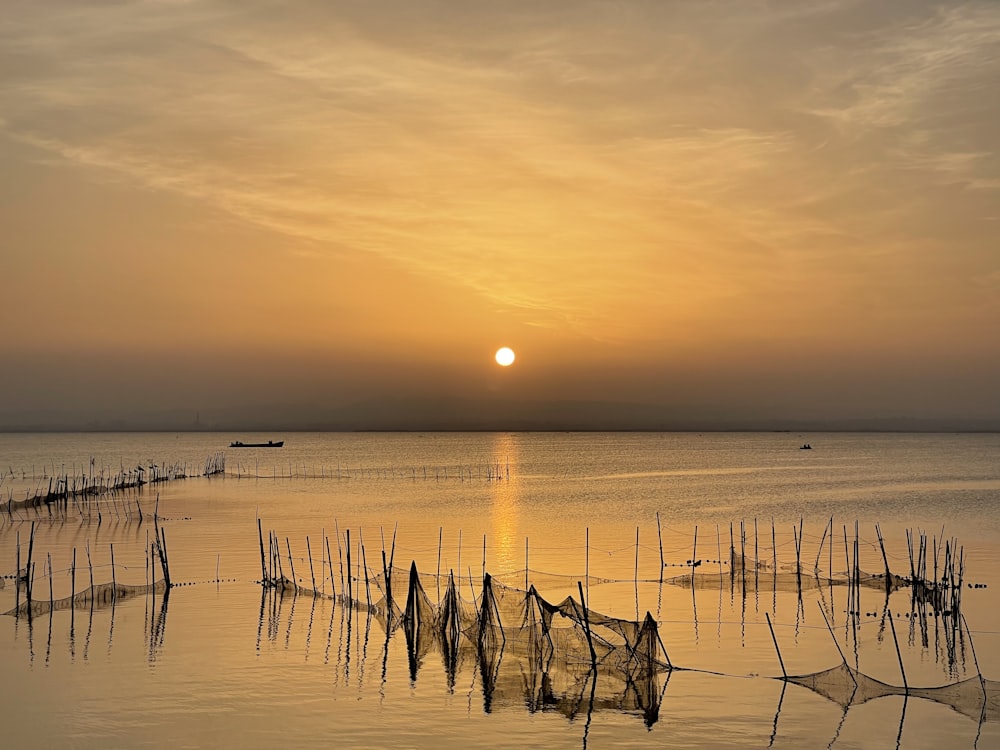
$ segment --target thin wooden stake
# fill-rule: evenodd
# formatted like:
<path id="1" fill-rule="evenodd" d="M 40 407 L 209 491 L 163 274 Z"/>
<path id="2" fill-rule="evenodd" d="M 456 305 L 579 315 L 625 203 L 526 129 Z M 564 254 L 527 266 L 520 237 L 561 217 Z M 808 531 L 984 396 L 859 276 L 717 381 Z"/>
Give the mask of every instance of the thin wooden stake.
<path id="1" fill-rule="evenodd" d="M 637 586 L 638 578 L 638 571 L 639 549 L 639 528 L 637 525 L 636 532 L 636 545 L 634 577 L 634 582 Z"/>
<path id="2" fill-rule="evenodd" d="M 823 535 L 818 549 L 817 554 L 816 560 L 814 566 L 814 573 L 818 573 L 819 569 L 819 562 L 823 549 L 826 539 L 828 528 L 825 524 Z"/>
<path id="3" fill-rule="evenodd" d="M 589 618 L 587 610 L 587 606 L 582 585 L 578 580 L 578 587 L 581 600 L 581 607 L 585 626 L 585 630 L 592 659 L 592 666 L 596 671 L 597 658 L 596 651 L 594 647 L 589 622 Z"/>
<path id="4" fill-rule="evenodd" d="M 310 572 L 312 584 L 313 595 L 315 596 L 317 592 L 315 584 L 314 568 L 313 565 L 312 557 L 310 540 L 308 536 L 306 536 L 307 548 L 307 554 L 309 561 Z"/>
<path id="5" fill-rule="evenodd" d="M 787 679 L 787 675 L 776 637 L 774 631 L 769 615 L 766 611 L 765 614 L 774 645 L 777 653 L 778 658 L 782 671 L 783 679 Z"/>
<path id="6" fill-rule="evenodd" d="M 351 558 L 350 529 L 346 529 L 346 548 L 347 570 L 347 588 L 348 602 L 353 603 L 353 592 L 352 575 Z"/>
<path id="7" fill-rule="evenodd" d="M 53 571 L 51 557 L 51 553 L 47 553 L 48 572 L 50 595 L 50 617 L 54 607 L 53 584 Z"/>
<path id="8" fill-rule="evenodd" d="M 344 573 L 343 556 L 341 546 L 341 541 L 339 529 L 339 524 L 335 518 L 335 530 L 338 542 L 338 556 L 340 573 L 341 583 L 341 591 L 343 592 L 349 590 L 345 588 Z M 332 559 L 331 564 L 332 566 Z M 331 576 L 332 578 L 332 571 Z"/>
<path id="9" fill-rule="evenodd" d="M 437 589 L 437 596 L 439 603 L 441 600 L 440 586 L 441 574 L 441 564 L 443 540 L 443 526 L 439 528 L 439 543 L 437 561 L 437 571 L 436 575 Z"/>
<path id="10" fill-rule="evenodd" d="M 21 548 L 19 530 L 17 530 L 16 533 L 16 565 L 17 565 L 15 573 L 15 612 L 19 611 L 20 599 L 20 592 L 22 583 L 21 566 Z"/>
<path id="11" fill-rule="evenodd" d="M 29 604 L 29 610 L 32 597 L 32 590 L 33 584 L 32 575 L 33 567 L 32 563 L 33 555 L 33 550 L 36 528 L 36 522 L 32 521 L 29 542 L 27 561 L 27 573 L 26 597 Z"/>
<path id="12" fill-rule="evenodd" d="M 843 664 L 847 665 L 846 658 L 835 636 L 831 625 L 828 619 L 821 603 L 817 600 L 817 604 L 820 610 L 827 628 L 842 659 Z M 852 672 L 849 672 L 853 681 L 856 682 Z"/>
<path id="13" fill-rule="evenodd" d="M 657 510 L 656 514 L 658 537 L 659 549 L 661 568 L 661 578 L 662 576 L 662 569 L 665 565 L 664 560 L 663 548 L 662 535 L 662 528 L 661 528 L 659 512 Z"/>
<path id="14" fill-rule="evenodd" d="M 360 561 L 364 569 L 365 577 L 366 603 L 369 609 L 371 608 L 371 599 L 369 578 L 365 552 L 365 547 L 363 543 L 359 543 L 360 547 L 361 557 Z"/>
<path id="15" fill-rule="evenodd" d="M 691 564 L 692 572 L 692 579 L 694 576 L 695 569 L 697 562 L 697 548 L 698 526 L 696 525 L 694 529 L 694 536 L 692 554 Z"/>
<path id="16" fill-rule="evenodd" d="M 290 548 L 290 542 L 288 537 L 286 535 L 286 546 L 288 554 L 288 557 L 294 589 L 297 593 L 299 588 L 298 584 L 298 580 L 294 568 L 294 564 Z"/>
<path id="17" fill-rule="evenodd" d="M 891 575 L 883 540 L 879 525 L 877 523 L 875 527 L 878 540 L 885 567 L 886 588 L 887 596 L 891 589 Z"/>
<path id="18" fill-rule="evenodd" d="M 887 610 L 887 613 L 890 624 L 896 650 L 904 687 L 904 691 L 908 694 L 908 686 L 899 645 L 891 612 Z"/>
<path id="19" fill-rule="evenodd" d="M 336 598 L 336 590 L 333 577 L 332 558 L 329 546 L 329 542 L 328 537 L 324 536 L 325 543 L 326 549 L 327 557 L 329 561 L 330 569 L 331 597 Z"/>
<path id="20" fill-rule="evenodd" d="M 261 581 L 262 585 L 266 587 L 268 582 L 268 577 L 265 562 L 264 543 L 263 545 L 261 518 L 258 515 L 257 523 L 258 522 L 259 541 L 260 547 L 260 552 L 262 571 L 262 577 Z"/>

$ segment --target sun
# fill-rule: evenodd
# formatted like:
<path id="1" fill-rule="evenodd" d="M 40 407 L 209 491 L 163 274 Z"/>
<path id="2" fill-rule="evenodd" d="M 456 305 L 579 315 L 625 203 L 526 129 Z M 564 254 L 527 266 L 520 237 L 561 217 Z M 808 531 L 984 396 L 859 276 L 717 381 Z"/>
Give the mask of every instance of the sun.
<path id="1" fill-rule="evenodd" d="M 496 362 L 503 367 L 509 367 L 515 360 L 515 353 L 510 347 L 503 347 L 498 349 L 495 355 Z"/>

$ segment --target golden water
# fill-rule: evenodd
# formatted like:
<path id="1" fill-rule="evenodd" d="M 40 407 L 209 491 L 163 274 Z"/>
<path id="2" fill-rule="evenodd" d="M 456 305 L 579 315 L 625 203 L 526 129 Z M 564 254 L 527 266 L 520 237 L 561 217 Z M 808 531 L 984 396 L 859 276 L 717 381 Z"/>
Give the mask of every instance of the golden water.
<path id="1" fill-rule="evenodd" d="M 813 691 L 785 683 L 764 614 L 770 615 L 788 673 L 808 673 L 836 665 L 841 660 L 816 601 L 835 614 L 834 634 L 850 665 L 891 685 L 901 683 L 896 647 L 887 626 L 883 595 L 864 589 L 857 626 L 849 627 L 844 587 L 803 593 L 744 590 L 716 560 L 728 558 L 731 521 L 738 549 L 742 520 L 747 555 L 771 557 L 772 518 L 780 565 L 795 562 L 793 530 L 804 520 L 803 565 L 829 570 L 831 546 L 821 536 L 834 516 L 833 573 L 846 570 L 844 525 L 852 546 L 855 520 L 859 520 L 861 567 L 875 573 L 884 569 L 873 523 L 885 534 L 893 573 L 909 574 L 906 528 L 964 544 L 966 571 L 962 608 L 972 634 L 951 645 L 940 620 L 931 619 L 925 637 L 904 590 L 889 600 L 909 684 L 937 686 L 978 674 L 971 648 L 985 677 L 999 680 L 1000 435 L 582 434 L 294 434 L 258 436 L 287 441 L 281 450 L 227 450 L 232 435 L 0 435 L 0 465 L 8 469 L 0 490 L 17 498 L 43 484 L 45 475 L 110 472 L 147 462 L 186 463 L 193 475 L 215 451 L 226 450 L 226 476 L 180 480 L 103 501 L 100 524 L 83 500 L 52 516 L 47 509 L 6 513 L 0 527 L 0 574 L 12 575 L 35 522 L 36 599 L 49 597 L 48 557 L 54 598 L 70 594 L 72 551 L 77 553 L 76 591 L 89 584 L 86 551 L 89 545 L 96 583 L 111 581 L 111 545 L 117 581 L 139 585 L 148 581 L 147 554 L 157 493 L 175 587 L 165 603 L 160 595 L 31 618 L 0 617 L 0 701 L 5 708 L 4 745 L 30 747 L 516 747 L 981 747 L 1000 747 L 1000 727 L 923 698 L 884 697 L 845 710 Z M 687 668 L 660 679 L 660 707 L 653 721 L 605 685 L 562 686 L 551 704 L 532 702 L 531 676 L 507 661 L 503 690 L 487 697 L 477 665 L 464 662 L 451 685 L 439 653 L 428 653 L 412 678 L 405 641 L 360 612 L 307 596 L 262 599 L 257 519 L 290 547 L 302 585 L 341 589 L 339 565 L 347 529 L 374 571 L 395 540 L 395 565 L 464 575 L 470 600 L 484 571 L 524 575 L 551 602 L 575 592 L 585 573 L 612 581 L 587 586 L 588 606 L 612 616 L 637 619 L 650 610 L 674 664 Z M 721 575 L 718 589 L 696 591 L 659 581 L 686 572 L 693 556 Z M 14 607 L 13 579 L 0 592 L 0 611 Z M 323 566 L 325 538 L 330 540 L 334 569 Z M 306 562 L 307 536 L 315 563 L 312 575 Z M 139 523 L 136 500 L 147 516 Z"/>

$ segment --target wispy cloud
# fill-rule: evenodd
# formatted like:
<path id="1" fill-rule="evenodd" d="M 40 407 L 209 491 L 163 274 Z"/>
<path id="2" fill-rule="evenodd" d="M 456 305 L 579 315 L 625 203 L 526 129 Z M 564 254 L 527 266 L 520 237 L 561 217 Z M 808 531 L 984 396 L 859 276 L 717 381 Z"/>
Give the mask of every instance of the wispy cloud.
<path id="1" fill-rule="evenodd" d="M 971 211 L 947 187 L 991 193 L 1000 183 L 992 132 L 1000 104 L 986 96 L 1000 73 L 1000 8 L 990 1 L 938 6 L 889 1 L 875 13 L 867 3 L 733 3 L 724 14 L 701 3 L 590 3 L 563 9 L 520 5 L 302 3 L 291 10 L 257 3 L 149 1 L 128 4 L 24 3 L 0 21 L 0 127 L 6 136 L 99 174 L 211 204 L 249 224 L 315 243 L 315 249 L 376 254 L 415 273 L 459 284 L 543 327 L 571 325 L 598 337 L 646 337 L 651 323 L 718 319 L 743 306 L 770 323 L 780 319 L 779 294 L 796 306 L 832 305 L 867 285 L 878 285 L 915 316 L 923 310 L 887 281 L 887 269 L 907 251 L 930 201 L 949 211 Z M 954 266 L 957 279 L 985 270 L 978 254 Z M 970 227 L 959 244 L 977 246 L 988 240 Z M 938 243 L 925 252 L 953 252 Z"/>

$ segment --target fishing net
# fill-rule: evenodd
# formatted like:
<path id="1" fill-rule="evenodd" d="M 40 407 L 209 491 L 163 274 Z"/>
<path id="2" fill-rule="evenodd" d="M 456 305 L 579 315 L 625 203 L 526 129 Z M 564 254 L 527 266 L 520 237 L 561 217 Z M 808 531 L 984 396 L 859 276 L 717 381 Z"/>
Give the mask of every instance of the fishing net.
<path id="1" fill-rule="evenodd" d="M 890 695 L 904 695 L 904 688 L 893 686 L 867 676 L 843 662 L 835 667 L 806 675 L 786 677 L 786 681 L 804 686 L 845 708 L 851 705 L 859 705 L 873 699 Z"/>
<path id="2" fill-rule="evenodd" d="M 580 712 L 605 708 L 639 713 L 648 724 L 656 721 L 662 696 L 661 677 L 672 668 L 653 616 L 649 613 L 640 621 L 611 617 L 584 606 L 577 597 L 569 596 L 557 603 L 544 599 L 532 584 L 525 588 L 508 585 L 485 573 L 478 591 L 469 578 L 420 574 L 413 563 L 408 569 L 387 567 L 381 574 L 352 578 L 352 591 L 364 596 L 364 601 L 335 596 L 342 603 L 374 613 L 389 633 L 402 629 L 406 642 L 411 680 L 415 679 L 433 651 L 439 651 L 450 688 L 454 688 L 456 675 L 471 663 L 481 684 L 485 711 L 501 706 L 528 706 L 529 710 L 557 711 L 571 718 Z M 282 577 L 280 590 L 322 596 L 319 592 L 295 586 Z M 467 598 L 461 595 L 464 582 Z M 517 576 L 504 576 L 510 582 Z"/>
<path id="3" fill-rule="evenodd" d="M 354 566 L 348 553 L 338 601 L 351 609 L 370 612 L 384 627 L 388 636 L 401 629 L 406 641 L 410 678 L 414 681 L 433 653 L 438 652 L 451 690 L 459 673 L 470 668 L 481 684 L 485 711 L 504 705 L 527 706 L 530 711 L 558 711 L 569 717 L 603 708 L 639 713 L 649 725 L 657 720 L 664 691 L 674 666 L 659 634 L 658 623 L 649 612 L 639 619 L 613 617 L 586 607 L 584 577 L 588 586 L 611 582 L 615 579 L 561 575 L 523 569 L 493 577 L 484 571 L 481 577 L 419 573 L 415 563 L 406 568 L 395 568 L 383 552 L 382 573 L 377 573 L 364 562 L 364 546 L 359 544 L 360 558 Z M 863 571 L 858 564 L 857 543 L 853 562 L 845 572 L 806 570 L 799 561 L 791 565 L 749 557 L 731 548 L 728 563 L 720 563 L 718 573 L 689 560 L 690 572 L 658 581 L 680 587 L 718 591 L 728 586 L 753 591 L 798 593 L 834 586 L 848 587 L 848 602 L 862 587 L 888 595 L 903 588 L 913 588 L 913 611 L 939 610 L 946 601 L 957 610 L 958 598 L 950 590 L 961 586 L 961 565 L 957 579 L 935 582 L 924 577 L 924 563 L 916 564 L 911 578 Z M 909 696 L 935 701 L 979 720 L 996 720 L 1000 714 L 1000 689 L 980 676 L 940 686 L 917 688 L 886 683 L 853 669 L 843 659 L 841 664 L 814 673 L 781 678 L 818 693 L 845 709 L 887 696 Z M 293 578 L 284 578 L 276 537 L 271 534 L 271 577 L 261 582 L 280 591 L 326 596 L 297 585 L 289 548 L 288 562 Z M 562 598 L 545 599 L 536 587 L 540 582 Z M 957 617 L 951 616 L 951 629 L 957 633 Z M 261 533 L 262 567 L 266 561 Z"/>
<path id="4" fill-rule="evenodd" d="M 691 573 L 679 575 L 664 579 L 664 583 L 699 590 L 716 590 L 727 585 L 736 586 L 749 592 L 787 592 L 810 591 L 833 586 L 844 586 L 855 585 L 876 590 L 892 592 L 910 584 L 902 577 L 892 574 L 888 576 L 859 570 L 835 576 L 821 575 L 816 571 L 807 571 L 803 565 L 799 570 L 795 563 L 776 566 L 770 561 L 760 560 L 734 552 L 730 556 L 730 565 L 728 571 L 713 572 L 693 569 Z"/>
<path id="5" fill-rule="evenodd" d="M 1000 721 L 1000 682 L 985 680 L 979 675 L 946 685 L 927 687 L 898 686 L 888 684 L 870 677 L 842 662 L 839 666 L 806 675 L 786 677 L 786 681 L 805 687 L 846 709 L 879 698 L 892 695 L 914 697 L 934 701 L 976 720 L 985 721 Z"/>
<path id="6" fill-rule="evenodd" d="M 109 607 L 118 602 L 151 594 L 162 594 L 168 589 L 164 579 L 151 584 L 130 585 L 118 583 L 95 584 L 65 598 L 26 601 L 1 614 L 11 616 L 42 615 L 50 612 L 81 608 L 92 608 L 97 609 Z"/>

